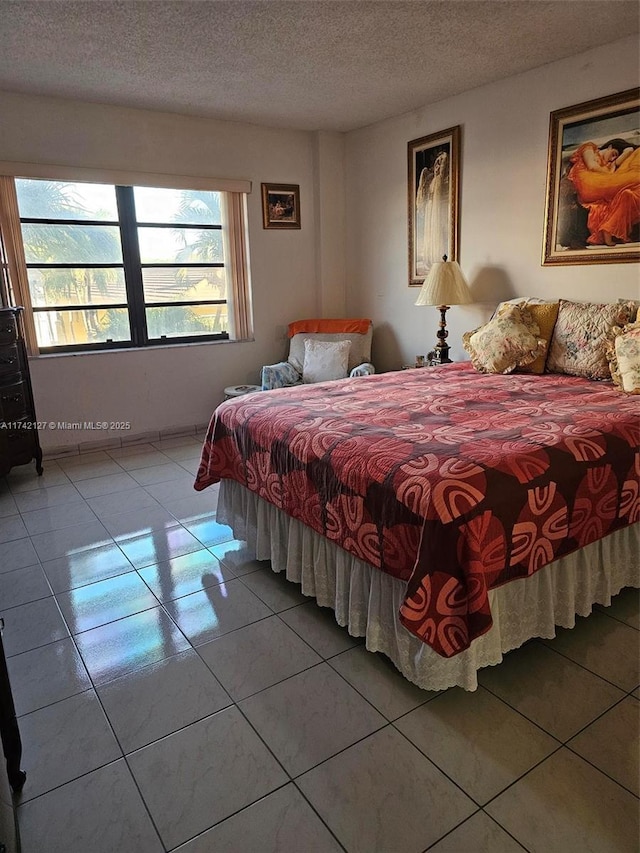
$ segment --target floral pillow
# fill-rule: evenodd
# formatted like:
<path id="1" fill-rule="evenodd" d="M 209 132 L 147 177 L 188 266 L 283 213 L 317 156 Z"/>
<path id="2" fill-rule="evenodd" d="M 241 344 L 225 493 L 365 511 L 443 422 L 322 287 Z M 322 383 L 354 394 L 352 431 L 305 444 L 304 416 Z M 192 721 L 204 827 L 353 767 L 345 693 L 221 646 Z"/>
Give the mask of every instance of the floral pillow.
<path id="1" fill-rule="evenodd" d="M 610 379 L 610 373 L 606 350 L 607 335 L 614 326 L 623 326 L 631 320 L 635 312 L 631 301 L 624 303 L 582 303 L 560 300 L 560 306 L 549 350 L 546 367 L 546 371 L 595 379 Z"/>
<path id="2" fill-rule="evenodd" d="M 629 394 L 640 394 L 640 322 L 635 322 L 622 327 L 615 327 L 609 332 L 606 348 L 607 356 L 610 368 L 611 376 L 616 386 L 622 391 Z"/>
<path id="3" fill-rule="evenodd" d="M 333 342 L 308 339 L 305 342 L 305 350 L 302 375 L 304 384 L 340 379 L 347 376 L 349 354 L 351 346 L 350 341 L 337 341 Z"/>
<path id="4" fill-rule="evenodd" d="M 475 331 L 464 333 L 463 338 L 463 346 L 470 355 L 473 365 L 478 371 L 488 373 L 509 373 L 517 368 L 531 363 L 546 351 L 546 341 L 540 337 L 539 328 L 526 308 L 515 305 L 507 305 L 486 324 Z"/>
<path id="5" fill-rule="evenodd" d="M 558 314 L 559 306 L 559 301 L 549 301 L 534 297 L 517 297 L 512 300 L 501 302 L 496 309 L 492 318 L 500 314 L 513 305 L 526 309 L 532 317 L 533 321 L 539 328 L 539 336 L 547 342 L 547 349 L 532 362 L 518 368 L 519 372 L 538 374 L 544 373 L 548 349 Z"/>
<path id="6" fill-rule="evenodd" d="M 640 321 L 640 300 L 632 299 L 618 298 L 617 302 L 623 304 L 632 305 L 632 322 L 635 316 L 635 322 Z"/>

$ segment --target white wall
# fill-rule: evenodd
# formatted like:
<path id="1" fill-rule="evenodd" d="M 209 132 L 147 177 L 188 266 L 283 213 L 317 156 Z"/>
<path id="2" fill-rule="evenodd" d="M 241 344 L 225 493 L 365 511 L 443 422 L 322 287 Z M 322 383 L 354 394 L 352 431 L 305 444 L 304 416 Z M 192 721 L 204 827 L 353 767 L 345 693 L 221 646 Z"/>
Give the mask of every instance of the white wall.
<path id="1" fill-rule="evenodd" d="M 346 317 L 346 250 L 345 205 L 345 164 L 344 160 L 345 134 L 321 132 L 315 134 L 314 161 L 316 214 L 315 215 L 317 243 L 316 257 L 319 300 L 317 317 Z"/>
<path id="2" fill-rule="evenodd" d="M 40 421 L 131 421 L 131 434 L 207 422 L 226 385 L 258 382 L 261 365 L 282 359 L 286 352 L 285 325 L 292 320 L 316 315 L 320 305 L 316 261 L 316 245 L 322 246 L 315 224 L 316 178 L 314 174 L 315 134 L 48 98 L 0 93 L 0 160 L 57 164 L 173 174 L 249 179 L 254 185 L 248 202 L 255 341 L 243 343 L 219 343 L 76 355 L 42 356 L 31 361 L 37 415 Z M 260 182 L 300 184 L 302 230 L 263 230 Z M 45 448 L 102 439 L 104 434 L 44 431 L 40 436 Z M 330 288 L 322 300 L 328 313 L 332 310 Z M 344 296 L 337 289 L 338 313 L 343 310 Z"/>
<path id="3" fill-rule="evenodd" d="M 439 316 L 436 308 L 413 306 L 419 289 L 408 287 L 407 228 L 407 142 L 458 124 L 462 126 L 460 240 L 459 260 L 478 304 L 451 308 L 447 314 L 452 359 L 466 358 L 461 346 L 461 334 L 485 321 L 498 300 L 519 295 L 607 302 L 618 297 L 640 298 L 639 264 L 621 264 L 543 267 L 541 263 L 550 111 L 638 86 L 639 53 L 637 40 L 632 37 L 457 96 L 347 135 L 346 156 L 347 196 L 347 309 L 351 315 L 370 316 L 374 321 L 374 360 L 379 369 L 395 369 L 434 347 Z"/>

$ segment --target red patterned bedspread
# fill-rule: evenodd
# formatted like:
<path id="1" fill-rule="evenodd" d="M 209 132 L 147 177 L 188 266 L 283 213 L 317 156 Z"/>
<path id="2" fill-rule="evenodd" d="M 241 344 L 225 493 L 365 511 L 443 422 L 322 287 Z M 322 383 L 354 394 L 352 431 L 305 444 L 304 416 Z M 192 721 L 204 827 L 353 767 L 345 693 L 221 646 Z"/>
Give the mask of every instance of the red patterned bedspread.
<path id="1" fill-rule="evenodd" d="M 195 486 L 198 491 L 223 478 L 233 479 L 357 557 L 408 583 L 400 614 L 401 624 L 446 657 L 457 654 L 492 626 L 487 590 L 528 575 L 558 558 L 640 518 L 640 398 L 624 396 L 607 383 L 559 375 L 483 375 L 464 362 L 434 369 L 412 370 L 251 394 L 219 405 L 211 421 Z"/>

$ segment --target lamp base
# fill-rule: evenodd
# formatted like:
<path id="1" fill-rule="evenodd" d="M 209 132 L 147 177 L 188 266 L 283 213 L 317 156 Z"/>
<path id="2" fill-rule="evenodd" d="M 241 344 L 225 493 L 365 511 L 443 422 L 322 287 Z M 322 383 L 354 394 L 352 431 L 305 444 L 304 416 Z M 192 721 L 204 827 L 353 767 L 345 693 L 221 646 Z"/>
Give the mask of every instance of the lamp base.
<path id="1" fill-rule="evenodd" d="M 446 342 L 448 335 L 446 328 L 446 312 L 450 306 L 446 305 L 439 305 L 440 316 L 439 329 L 437 333 L 438 341 L 434 349 L 428 356 L 430 364 L 434 365 L 450 363 L 449 352 L 450 348 Z"/>
<path id="2" fill-rule="evenodd" d="M 436 348 L 428 353 L 427 358 L 430 366 L 437 366 L 443 364 L 453 363 L 449 356 L 449 345 L 444 345 L 446 346 Z"/>

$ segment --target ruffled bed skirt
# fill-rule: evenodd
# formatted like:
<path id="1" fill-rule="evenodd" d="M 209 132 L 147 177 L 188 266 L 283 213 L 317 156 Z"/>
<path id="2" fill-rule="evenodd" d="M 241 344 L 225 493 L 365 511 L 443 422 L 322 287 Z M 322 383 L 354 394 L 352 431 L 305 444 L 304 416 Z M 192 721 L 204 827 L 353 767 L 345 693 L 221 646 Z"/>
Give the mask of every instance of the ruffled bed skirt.
<path id="1" fill-rule="evenodd" d="M 500 663 L 506 653 L 534 637 L 554 638 L 556 626 L 575 627 L 575 615 L 588 616 L 595 602 L 606 606 L 624 586 L 640 587 L 640 525 L 635 523 L 545 567 L 529 578 L 515 580 L 489 593 L 493 625 L 489 632 L 473 641 L 470 648 L 450 659 L 443 658 L 404 628 L 399 622 L 398 615 L 406 584 L 358 559 L 233 481 L 226 480 L 221 482 L 217 519 L 231 527 L 236 538 L 246 541 L 258 560 L 270 560 L 274 572 L 285 572 L 288 579 L 301 585 L 303 594 L 316 598 L 318 605 L 333 608 L 337 622 L 353 636 L 365 638 L 367 650 L 385 653 L 408 680 L 425 689 L 439 691 L 456 685 L 470 691 L 477 688 L 477 670 Z"/>

